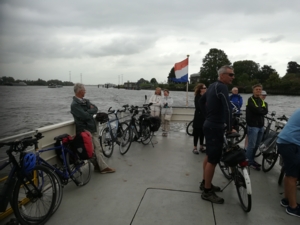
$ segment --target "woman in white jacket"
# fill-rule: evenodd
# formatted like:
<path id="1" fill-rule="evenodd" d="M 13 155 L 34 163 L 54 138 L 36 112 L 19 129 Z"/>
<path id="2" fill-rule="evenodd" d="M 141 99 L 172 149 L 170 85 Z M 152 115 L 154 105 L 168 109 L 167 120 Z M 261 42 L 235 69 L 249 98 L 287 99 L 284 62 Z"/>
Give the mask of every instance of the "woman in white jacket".
<path id="1" fill-rule="evenodd" d="M 173 98 L 169 96 L 169 90 L 165 89 L 164 92 L 164 97 L 162 97 L 161 104 L 162 109 L 161 110 L 161 115 L 162 133 L 163 131 L 162 136 L 168 136 L 168 133 L 170 129 L 170 122 L 173 110 L 172 112 L 172 110 Z"/>
<path id="2" fill-rule="evenodd" d="M 161 109 L 161 98 L 162 100 L 161 92 L 161 88 L 157 87 L 155 91 L 154 95 L 151 96 L 149 100 L 149 103 L 152 103 L 151 107 L 150 105 L 151 112 L 151 116 L 156 116 L 160 117 Z"/>

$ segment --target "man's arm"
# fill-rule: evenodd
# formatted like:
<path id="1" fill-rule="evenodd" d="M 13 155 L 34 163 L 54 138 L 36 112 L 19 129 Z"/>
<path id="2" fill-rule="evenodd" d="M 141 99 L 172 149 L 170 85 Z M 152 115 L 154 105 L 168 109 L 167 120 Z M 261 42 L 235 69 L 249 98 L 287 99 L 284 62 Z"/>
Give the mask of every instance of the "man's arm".
<path id="1" fill-rule="evenodd" d="M 86 112 L 80 105 L 76 104 L 72 104 L 71 107 L 71 113 L 78 118 L 80 118 L 80 120 L 84 121 L 89 120 L 91 119 L 91 115 L 96 114 L 98 110 L 97 107 L 95 107 L 91 109 L 88 109 Z"/>
<path id="2" fill-rule="evenodd" d="M 259 107 L 257 107 L 254 103 L 251 98 L 248 100 L 248 104 L 247 106 L 252 113 L 262 115 L 266 115 L 268 112 L 267 104 L 266 107 L 257 106 Z"/>
<path id="3" fill-rule="evenodd" d="M 228 91 L 226 86 L 224 84 L 221 89 L 219 93 L 219 98 L 221 99 L 222 103 L 223 110 L 224 114 L 225 122 L 227 126 L 227 131 L 230 132 L 232 131 L 232 109 L 230 101 L 228 95 Z"/>

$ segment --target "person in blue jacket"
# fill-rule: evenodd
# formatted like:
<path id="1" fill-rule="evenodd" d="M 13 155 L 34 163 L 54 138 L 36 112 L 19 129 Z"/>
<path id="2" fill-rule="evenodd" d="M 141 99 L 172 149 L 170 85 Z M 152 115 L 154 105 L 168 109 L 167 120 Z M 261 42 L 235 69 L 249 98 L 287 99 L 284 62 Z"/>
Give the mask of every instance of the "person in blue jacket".
<path id="1" fill-rule="evenodd" d="M 239 94 L 238 93 L 238 89 L 237 87 L 233 87 L 232 90 L 232 94 L 229 98 L 232 103 L 237 107 L 238 111 L 239 114 L 241 109 L 241 108 L 243 104 L 243 99 L 241 95 Z"/>

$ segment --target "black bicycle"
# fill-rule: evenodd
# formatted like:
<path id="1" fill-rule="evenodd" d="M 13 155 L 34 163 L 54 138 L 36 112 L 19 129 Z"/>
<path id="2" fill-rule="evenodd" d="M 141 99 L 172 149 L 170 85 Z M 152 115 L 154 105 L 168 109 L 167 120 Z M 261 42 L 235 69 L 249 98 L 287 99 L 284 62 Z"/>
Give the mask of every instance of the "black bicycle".
<path id="1" fill-rule="evenodd" d="M 234 182 L 236 189 L 241 205 L 242 209 L 246 212 L 250 212 L 252 205 L 252 192 L 250 176 L 249 175 L 250 173 L 244 150 L 239 147 L 235 142 L 234 139 L 240 136 L 238 133 L 234 133 L 230 134 L 224 134 L 224 140 L 223 155 L 219 163 L 219 167 L 224 175 L 230 182 L 222 189 L 222 191 L 232 182 Z"/>
<path id="2" fill-rule="evenodd" d="M 129 110 L 132 115 L 130 122 L 129 120 L 129 125 L 124 131 L 119 147 L 120 152 L 122 155 L 126 154 L 130 147 L 132 142 L 135 141 L 140 142 L 145 145 L 149 144 L 151 141 L 153 148 L 152 138 L 154 134 L 154 130 L 152 128 L 152 118 L 154 117 L 150 117 L 150 107 L 152 103 L 148 104 L 145 104 L 141 107 L 136 106 L 132 106 Z M 137 120 L 136 116 L 139 114 L 140 110 L 142 113 Z"/>
<path id="3" fill-rule="evenodd" d="M 9 165 L 13 165 L 7 178 L 3 188 L 0 193 L 0 212 L 4 212 L 6 209 L 9 201 L 16 217 L 18 221 L 22 224 L 38 225 L 43 224 L 49 219 L 52 214 L 56 202 L 57 196 L 56 182 L 54 174 L 49 168 L 41 165 L 36 165 L 36 157 L 35 153 L 26 153 L 25 149 L 33 144 L 25 138 L 20 141 L 16 141 L 4 143 L 0 143 L 0 148 L 4 146 L 9 146 L 9 148 L 6 152 L 8 156 L 8 160 L 2 165 L 0 165 L 0 171 Z"/>
<path id="4" fill-rule="evenodd" d="M 111 107 L 108 109 L 107 120 L 107 126 L 103 129 L 100 131 L 100 135 L 99 138 L 101 146 L 103 150 L 103 154 L 108 158 L 113 154 L 114 146 L 115 143 L 119 145 L 120 145 L 120 141 L 125 129 L 129 126 L 127 122 L 120 122 L 118 117 L 118 113 L 125 112 L 128 106 L 129 105 L 123 105 L 124 109 L 120 110 L 112 110 Z M 109 119 L 109 115 L 110 115 L 114 114 L 114 118 Z"/>

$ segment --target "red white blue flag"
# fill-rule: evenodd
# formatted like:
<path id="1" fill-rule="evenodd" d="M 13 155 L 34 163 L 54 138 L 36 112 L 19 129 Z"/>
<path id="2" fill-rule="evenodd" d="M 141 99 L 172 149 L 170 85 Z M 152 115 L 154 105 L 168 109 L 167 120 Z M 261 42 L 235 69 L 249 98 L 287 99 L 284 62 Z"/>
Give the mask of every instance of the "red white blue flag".
<path id="1" fill-rule="evenodd" d="M 177 78 L 171 78 L 173 81 L 178 82 L 188 82 L 188 58 L 186 58 L 186 59 L 180 62 L 176 63 L 175 64 L 174 68 L 175 76 Z"/>

